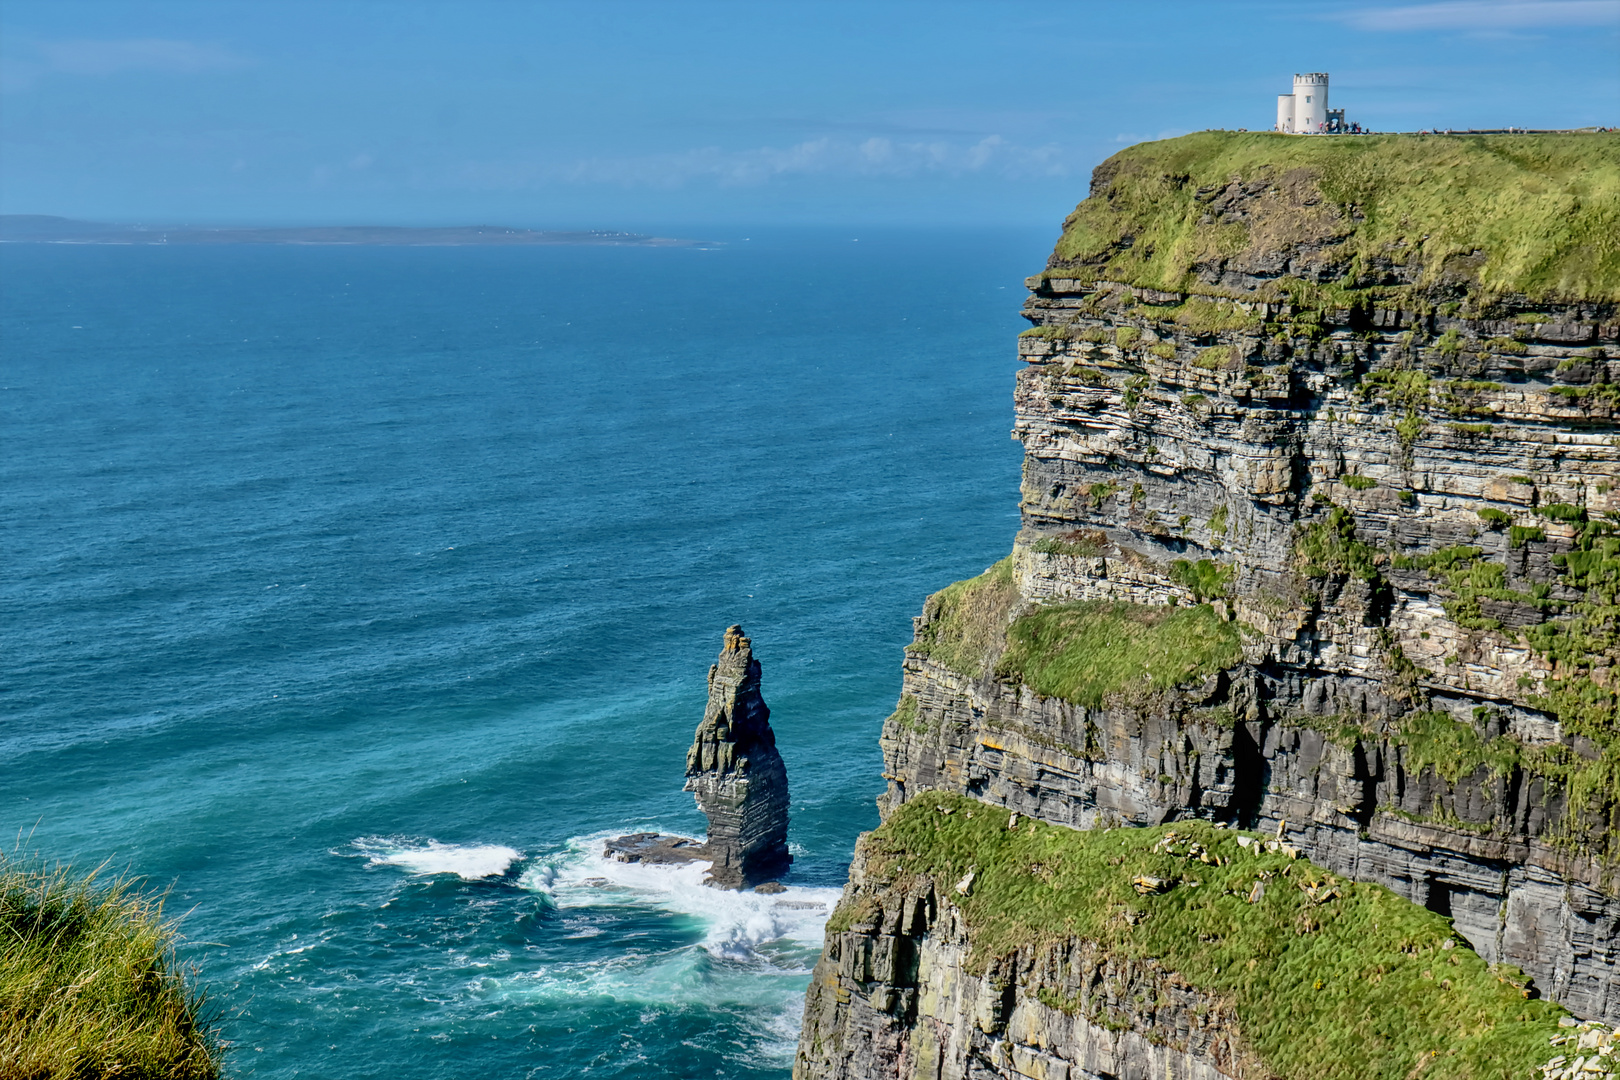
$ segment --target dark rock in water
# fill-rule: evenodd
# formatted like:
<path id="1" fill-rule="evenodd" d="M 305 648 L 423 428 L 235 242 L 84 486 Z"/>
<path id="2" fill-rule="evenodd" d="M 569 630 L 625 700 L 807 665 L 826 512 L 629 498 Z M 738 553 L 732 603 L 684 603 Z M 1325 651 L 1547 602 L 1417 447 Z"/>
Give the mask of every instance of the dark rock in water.
<path id="1" fill-rule="evenodd" d="M 622 836 L 607 842 L 604 855 L 621 863 L 678 864 L 709 859 L 706 846 L 692 839 L 649 832 L 640 832 Z"/>
<path id="2" fill-rule="evenodd" d="M 694 791 L 698 805 L 708 818 L 707 855 L 713 863 L 707 883 L 730 889 L 750 888 L 778 877 L 791 862 L 786 843 L 789 809 L 787 774 L 769 723 L 769 711 L 760 694 L 760 665 L 752 654 L 750 641 L 736 624 L 727 629 L 718 662 L 709 671 L 709 702 L 688 754 L 686 790 Z"/>
<path id="3" fill-rule="evenodd" d="M 792 862 L 786 846 L 789 800 L 785 766 L 776 748 L 767 708 L 760 694 L 760 667 L 740 626 L 732 625 L 725 633 L 724 646 L 709 675 L 709 701 L 688 756 L 685 790 L 694 791 L 698 805 L 708 818 L 707 843 L 649 832 L 632 833 L 607 842 L 604 854 L 618 861 L 670 865 L 703 860 L 713 864 L 705 883 L 723 889 L 751 889 L 768 894 L 785 892 L 785 887 L 774 881 Z"/>

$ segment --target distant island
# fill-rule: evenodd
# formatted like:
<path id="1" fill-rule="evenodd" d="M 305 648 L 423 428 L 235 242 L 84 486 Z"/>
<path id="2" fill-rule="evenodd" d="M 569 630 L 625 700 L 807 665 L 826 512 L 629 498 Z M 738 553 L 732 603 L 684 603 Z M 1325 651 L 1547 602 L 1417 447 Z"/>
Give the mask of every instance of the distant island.
<path id="1" fill-rule="evenodd" d="M 346 226 L 231 228 L 170 227 L 100 223 L 47 215 L 0 215 L 0 243 L 153 244 L 263 244 L 421 246 L 611 245 L 616 246 L 692 246 L 703 242 L 626 232 L 594 230 L 565 231 L 524 229 L 490 225 L 438 227 Z"/>

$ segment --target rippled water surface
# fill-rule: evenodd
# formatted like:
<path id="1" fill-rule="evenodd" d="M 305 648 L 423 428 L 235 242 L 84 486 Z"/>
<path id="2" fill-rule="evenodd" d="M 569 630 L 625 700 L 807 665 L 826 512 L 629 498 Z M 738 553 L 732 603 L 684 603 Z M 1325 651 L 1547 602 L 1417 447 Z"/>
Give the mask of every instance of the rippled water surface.
<path id="1" fill-rule="evenodd" d="M 0 246 L 0 543 L 0 824 L 45 857 L 126 868 L 165 888 L 230 1038 L 236 1075 L 267 1077 L 785 1077 L 806 983 L 857 832 L 875 822 L 878 726 L 898 694 L 900 650 L 924 594 L 998 559 L 1015 531 L 1019 449 L 1008 437 L 1021 284 L 1052 238 L 1034 233 L 760 235 L 703 249 Z M 702 833 L 680 775 L 722 629 L 737 621 L 751 634 L 792 784 L 794 867 L 782 896 L 723 894 L 700 887 L 694 872 L 605 863 L 600 838 L 636 828 Z"/>

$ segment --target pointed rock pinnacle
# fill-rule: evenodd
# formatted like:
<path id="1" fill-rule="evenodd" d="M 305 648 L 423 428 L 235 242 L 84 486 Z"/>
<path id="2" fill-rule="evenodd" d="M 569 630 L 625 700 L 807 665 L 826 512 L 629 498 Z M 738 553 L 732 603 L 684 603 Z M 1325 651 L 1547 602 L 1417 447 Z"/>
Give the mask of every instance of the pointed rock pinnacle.
<path id="1" fill-rule="evenodd" d="M 685 789 L 695 793 L 697 804 L 709 819 L 706 850 L 713 863 L 707 883 L 729 889 L 749 888 L 779 876 L 792 861 L 785 844 L 790 810 L 786 771 L 769 724 L 769 711 L 760 693 L 760 667 L 740 626 L 734 625 L 725 630 L 724 646 L 709 674 L 707 709 L 688 753 Z"/>

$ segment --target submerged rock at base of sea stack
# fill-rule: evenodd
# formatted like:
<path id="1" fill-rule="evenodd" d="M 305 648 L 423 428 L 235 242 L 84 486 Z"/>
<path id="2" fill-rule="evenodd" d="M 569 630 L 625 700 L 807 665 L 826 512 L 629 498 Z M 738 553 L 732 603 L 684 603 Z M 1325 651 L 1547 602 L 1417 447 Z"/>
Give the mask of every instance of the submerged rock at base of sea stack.
<path id="1" fill-rule="evenodd" d="M 697 803 L 708 819 L 706 855 L 713 860 L 707 883 L 724 888 L 748 888 L 779 876 L 791 862 L 786 843 L 789 814 L 789 795 L 785 765 L 776 748 L 768 710 L 760 692 L 760 667 L 739 625 L 726 629 L 723 648 L 709 674 L 707 708 L 688 754 L 686 789 L 695 793 Z"/>

